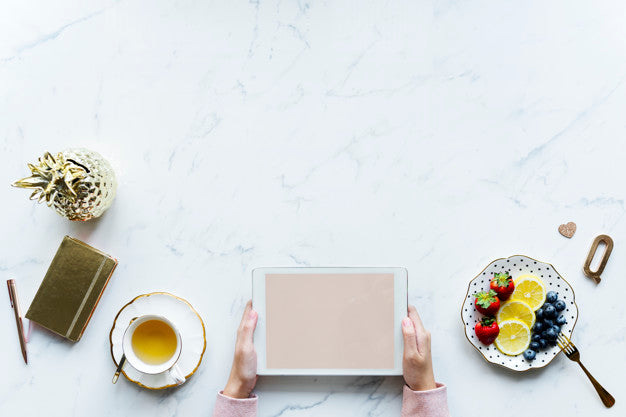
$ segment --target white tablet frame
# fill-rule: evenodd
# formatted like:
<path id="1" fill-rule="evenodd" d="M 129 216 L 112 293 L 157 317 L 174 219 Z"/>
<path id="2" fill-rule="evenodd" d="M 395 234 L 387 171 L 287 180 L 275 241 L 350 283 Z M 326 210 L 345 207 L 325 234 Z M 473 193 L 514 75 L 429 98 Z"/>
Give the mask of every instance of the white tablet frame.
<path id="1" fill-rule="evenodd" d="M 253 307 L 258 313 L 258 320 L 254 338 L 254 343 L 257 354 L 257 375 L 402 375 L 403 339 L 401 325 L 402 319 L 407 316 L 408 292 L 408 273 L 406 268 L 400 267 L 260 267 L 252 270 L 252 291 Z M 336 368 L 328 369 L 276 369 L 267 367 L 266 358 L 266 330 L 265 319 L 266 315 L 265 296 L 265 274 L 333 274 L 386 273 L 394 273 L 394 367 L 389 369 L 340 369 Z"/>

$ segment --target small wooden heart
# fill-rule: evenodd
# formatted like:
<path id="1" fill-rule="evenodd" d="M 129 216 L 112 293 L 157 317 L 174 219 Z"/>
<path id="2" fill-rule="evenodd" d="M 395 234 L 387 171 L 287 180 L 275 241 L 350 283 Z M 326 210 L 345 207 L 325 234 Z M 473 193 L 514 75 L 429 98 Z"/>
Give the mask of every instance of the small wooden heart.
<path id="1" fill-rule="evenodd" d="M 569 222 L 566 224 L 561 224 L 558 228 L 559 233 L 563 236 L 567 238 L 570 238 L 575 234 L 576 230 L 576 224 L 573 222 Z"/>

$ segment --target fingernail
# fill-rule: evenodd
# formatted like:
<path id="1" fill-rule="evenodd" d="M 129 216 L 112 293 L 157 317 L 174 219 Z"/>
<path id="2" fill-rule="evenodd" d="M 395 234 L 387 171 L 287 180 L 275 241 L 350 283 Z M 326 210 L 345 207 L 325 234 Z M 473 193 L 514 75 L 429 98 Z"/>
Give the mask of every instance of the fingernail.
<path id="1" fill-rule="evenodd" d="M 402 325 L 405 327 L 409 327 L 411 323 L 410 318 L 406 317 L 402 320 Z"/>
<path id="2" fill-rule="evenodd" d="M 255 310 L 251 310 L 249 313 L 249 319 L 255 319 L 257 316 L 257 312 Z"/>

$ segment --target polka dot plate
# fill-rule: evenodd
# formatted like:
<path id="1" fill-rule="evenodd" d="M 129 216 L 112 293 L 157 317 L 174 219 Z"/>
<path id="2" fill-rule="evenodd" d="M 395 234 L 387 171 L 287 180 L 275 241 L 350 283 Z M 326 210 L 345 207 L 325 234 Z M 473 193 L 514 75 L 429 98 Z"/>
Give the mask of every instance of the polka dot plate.
<path id="1" fill-rule="evenodd" d="M 514 280 L 519 276 L 525 274 L 533 274 L 539 277 L 543 282 L 547 291 L 556 291 L 559 298 L 566 303 L 566 309 L 560 313 L 567 319 L 567 323 L 560 330 L 570 338 L 578 317 L 578 310 L 575 300 L 575 295 L 572 287 L 556 270 L 551 264 L 545 263 L 523 255 L 516 255 L 508 258 L 501 258 L 493 261 L 469 283 L 467 292 L 464 299 L 461 311 L 461 317 L 465 330 L 466 337 L 470 343 L 488 362 L 516 371 L 526 371 L 532 368 L 539 368 L 547 366 L 560 352 L 559 346 L 549 347 L 537 353 L 536 359 L 531 362 L 526 360 L 522 354 L 515 356 L 509 356 L 502 353 L 492 344 L 488 346 L 481 343 L 477 338 L 474 329 L 475 325 L 484 316 L 476 310 L 474 304 L 474 293 L 487 290 L 495 272 L 508 271 Z"/>

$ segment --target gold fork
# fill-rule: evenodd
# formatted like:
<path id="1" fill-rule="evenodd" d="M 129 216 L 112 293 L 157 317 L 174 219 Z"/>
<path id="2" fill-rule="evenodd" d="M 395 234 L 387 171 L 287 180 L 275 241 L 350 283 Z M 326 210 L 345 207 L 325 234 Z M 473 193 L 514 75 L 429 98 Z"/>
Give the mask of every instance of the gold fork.
<path id="1" fill-rule="evenodd" d="M 569 359 L 578 363 L 590 380 L 600 397 L 604 405 L 608 408 L 612 407 L 615 403 L 614 397 L 603 388 L 589 372 L 580 361 L 580 353 L 576 347 L 564 333 L 559 333 L 557 342 L 559 346 Z"/>

